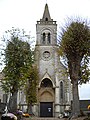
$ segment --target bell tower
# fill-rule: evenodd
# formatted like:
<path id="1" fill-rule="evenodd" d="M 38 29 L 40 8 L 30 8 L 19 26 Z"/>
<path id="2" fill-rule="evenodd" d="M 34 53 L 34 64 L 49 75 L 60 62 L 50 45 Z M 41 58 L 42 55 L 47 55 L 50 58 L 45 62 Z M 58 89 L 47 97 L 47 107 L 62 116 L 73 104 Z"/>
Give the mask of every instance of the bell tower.
<path id="1" fill-rule="evenodd" d="M 63 93 L 67 90 L 65 88 L 64 90 L 64 85 L 67 85 L 67 82 L 64 83 L 64 81 L 68 78 L 65 76 L 63 76 L 61 71 L 67 70 L 65 68 L 60 62 L 59 56 L 57 50 L 58 52 L 57 39 L 57 25 L 55 20 L 54 22 L 51 18 L 49 11 L 48 4 L 46 4 L 45 7 L 42 19 L 39 20 L 41 21 L 37 21 L 36 28 L 36 38 L 35 55 L 36 62 L 39 72 L 39 81 L 37 93 L 37 104 L 38 116 L 43 117 L 50 117 L 57 116 L 60 114 L 60 110 L 62 112 L 65 106 L 61 109 L 60 104 L 64 104 L 66 100 L 67 92 L 65 94 Z M 61 80 L 62 82 L 62 87 L 60 84 Z M 59 92 L 62 91 L 62 93 Z M 59 87 L 61 86 L 62 88 Z M 61 93 L 61 98 L 60 96 Z"/>
<path id="2" fill-rule="evenodd" d="M 48 7 L 47 3 L 45 6 L 45 7 L 42 19 L 39 20 L 41 21 L 37 21 L 36 29 L 37 33 L 37 36 L 36 45 L 41 45 L 46 46 L 55 45 L 56 43 L 56 36 L 57 38 L 56 34 L 57 30 L 57 26 L 56 21 L 53 21 L 53 19 L 51 19 Z"/>

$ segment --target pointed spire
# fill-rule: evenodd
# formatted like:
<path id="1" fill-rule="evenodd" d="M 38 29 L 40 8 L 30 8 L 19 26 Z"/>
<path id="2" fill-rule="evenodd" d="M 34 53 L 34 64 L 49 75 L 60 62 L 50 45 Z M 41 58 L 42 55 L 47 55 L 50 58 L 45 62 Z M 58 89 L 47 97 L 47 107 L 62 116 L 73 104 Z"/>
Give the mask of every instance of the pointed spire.
<path id="1" fill-rule="evenodd" d="M 45 7 L 42 19 L 39 20 L 41 21 L 37 21 L 37 24 L 45 24 L 43 25 L 48 24 L 56 24 L 56 21 L 53 21 L 53 19 L 51 19 L 49 11 L 48 4 L 46 2 Z"/>
<path id="2" fill-rule="evenodd" d="M 48 5 L 47 3 L 46 3 L 43 15 L 42 20 L 45 21 L 52 21 L 52 20 L 50 16 Z"/>

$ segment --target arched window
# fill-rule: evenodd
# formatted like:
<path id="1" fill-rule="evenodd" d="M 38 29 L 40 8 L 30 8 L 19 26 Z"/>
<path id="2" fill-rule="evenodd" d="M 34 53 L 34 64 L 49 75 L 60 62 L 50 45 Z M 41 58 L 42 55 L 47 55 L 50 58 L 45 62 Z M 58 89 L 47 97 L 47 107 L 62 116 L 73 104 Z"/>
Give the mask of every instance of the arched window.
<path id="1" fill-rule="evenodd" d="M 46 36 L 44 32 L 43 34 L 43 44 L 45 44 L 45 40 Z"/>
<path id="2" fill-rule="evenodd" d="M 41 83 L 41 87 L 53 87 L 52 82 L 47 78 L 45 78 Z"/>
<path id="3" fill-rule="evenodd" d="M 48 34 L 48 43 L 52 42 L 51 41 L 51 37 L 49 32 Z"/>
<path id="4" fill-rule="evenodd" d="M 48 18 L 45 18 L 45 21 L 48 21 Z"/>
<path id="5" fill-rule="evenodd" d="M 60 85 L 60 98 L 63 99 L 63 82 L 61 80 Z"/>

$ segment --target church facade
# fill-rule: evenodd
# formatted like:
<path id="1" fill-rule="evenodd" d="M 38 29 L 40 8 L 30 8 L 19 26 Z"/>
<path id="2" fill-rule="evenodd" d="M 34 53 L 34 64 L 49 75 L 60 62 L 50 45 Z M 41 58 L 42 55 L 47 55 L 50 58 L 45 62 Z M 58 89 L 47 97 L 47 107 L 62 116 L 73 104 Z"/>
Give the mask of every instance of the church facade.
<path id="1" fill-rule="evenodd" d="M 45 7 L 42 19 L 39 20 L 41 21 L 37 21 L 36 28 L 36 36 L 35 55 L 35 64 L 37 65 L 39 72 L 39 82 L 37 86 L 37 102 L 34 106 L 33 104 L 33 112 L 36 116 L 43 117 L 58 117 L 59 114 L 64 112 L 65 110 L 71 106 L 72 94 L 72 90 L 70 81 L 66 73 L 66 69 L 64 65 L 60 62 L 60 57 L 58 54 L 57 35 L 57 25 L 55 20 L 54 22 L 51 18 L 49 11 L 48 4 L 46 4 Z M 22 108 L 23 112 L 27 109 L 25 95 L 23 91 L 19 91 L 18 94 L 18 98 L 17 102 L 22 105 Z M 5 94 L 0 88 L 0 100 L 5 103 L 6 99 Z M 0 80 L 2 77 L 2 72 L 0 75 Z"/>
<path id="2" fill-rule="evenodd" d="M 68 81 L 68 76 L 64 73 L 66 73 L 66 69 L 64 65 L 60 62 L 60 58 L 58 54 L 57 36 L 57 26 L 56 21 L 53 21 L 53 19 L 51 19 L 49 11 L 48 4 L 46 4 L 45 7 L 42 19 L 39 20 L 41 21 L 37 21 L 36 28 L 36 38 L 35 55 L 36 63 L 39 70 L 39 83 L 37 87 L 37 102 L 35 112 L 38 115 L 36 116 L 45 117 L 51 117 L 55 116 L 57 117 L 60 113 L 64 112 L 66 108 L 70 106 L 71 102 L 72 95 L 71 88 L 71 84 L 69 79 Z"/>

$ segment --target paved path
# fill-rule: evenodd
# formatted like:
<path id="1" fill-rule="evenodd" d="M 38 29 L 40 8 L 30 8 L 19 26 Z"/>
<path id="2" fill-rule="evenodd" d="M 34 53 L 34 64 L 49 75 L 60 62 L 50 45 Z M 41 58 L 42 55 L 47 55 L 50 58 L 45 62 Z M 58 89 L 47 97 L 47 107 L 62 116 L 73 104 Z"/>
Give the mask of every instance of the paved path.
<path id="1" fill-rule="evenodd" d="M 47 118 L 35 117 L 30 118 L 32 119 L 28 118 L 24 118 L 24 120 L 67 120 L 66 118 L 58 119 L 60 118 L 56 118 L 52 117 L 54 118 L 49 118 L 45 117 Z"/>
<path id="2" fill-rule="evenodd" d="M 35 117 L 30 118 L 32 119 L 28 118 L 24 118 L 24 120 L 68 120 L 68 118 L 59 118 L 61 119 L 57 118 L 52 117 L 54 118 L 47 118 Z M 87 118 L 87 116 L 83 117 L 81 117 L 74 119 L 71 120 L 85 120 L 83 119 Z"/>

